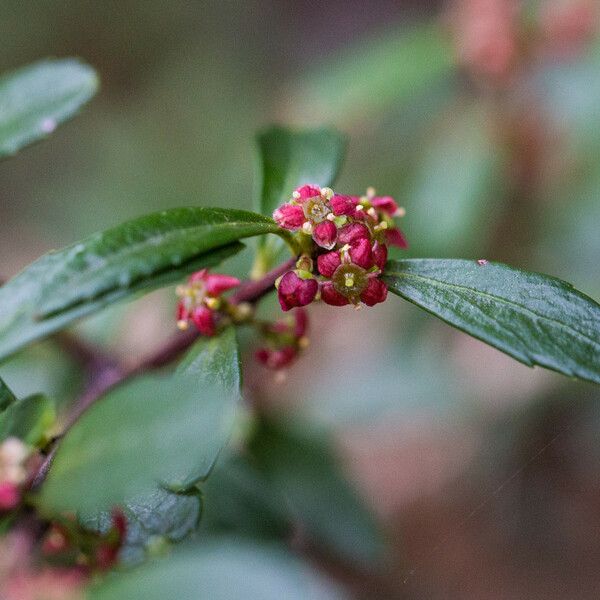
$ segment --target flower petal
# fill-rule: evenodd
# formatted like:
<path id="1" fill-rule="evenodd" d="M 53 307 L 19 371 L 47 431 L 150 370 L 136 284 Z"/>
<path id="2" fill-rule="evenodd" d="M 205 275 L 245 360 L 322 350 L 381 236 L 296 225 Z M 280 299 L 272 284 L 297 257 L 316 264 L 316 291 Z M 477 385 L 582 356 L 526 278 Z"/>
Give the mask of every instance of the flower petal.
<path id="1" fill-rule="evenodd" d="M 317 264 L 319 273 L 325 277 L 330 278 L 341 263 L 340 253 L 336 251 L 332 251 L 325 254 L 318 256 L 317 260 Z"/>
<path id="2" fill-rule="evenodd" d="M 224 292 L 237 286 L 241 283 L 239 279 L 225 274 L 208 274 L 205 279 L 206 285 L 206 291 L 209 296 L 218 296 Z"/>
<path id="3" fill-rule="evenodd" d="M 193 309 L 191 318 L 200 333 L 206 336 L 211 336 L 215 334 L 216 328 L 214 312 L 205 306 L 200 306 Z"/>
<path id="4" fill-rule="evenodd" d="M 344 226 L 338 232 L 337 239 L 339 244 L 350 244 L 362 238 L 370 239 L 370 233 L 368 228 L 365 224 L 355 222 Z"/>
<path id="5" fill-rule="evenodd" d="M 325 282 L 321 284 L 321 299 L 327 304 L 334 306 L 344 306 L 349 304 L 349 300 L 335 289 L 332 282 Z"/>
<path id="6" fill-rule="evenodd" d="M 380 279 L 372 277 L 370 278 L 367 286 L 360 296 L 361 301 L 368 306 L 373 306 L 378 303 L 384 302 L 386 299 L 388 290 L 386 284 Z"/>
<path id="7" fill-rule="evenodd" d="M 290 230 L 294 230 L 300 228 L 303 224 L 305 220 L 304 212 L 301 206 L 287 203 L 276 209 L 273 214 L 273 218 L 280 227 Z"/>
<path id="8" fill-rule="evenodd" d="M 304 306 L 312 302 L 318 290 L 318 282 L 314 279 L 301 279 L 294 271 L 289 271 L 281 279 L 278 289 L 278 299 L 283 311 L 287 311 L 295 307 Z"/>
<path id="9" fill-rule="evenodd" d="M 333 212 L 336 216 L 343 216 L 341 215 L 351 216 L 355 213 L 358 202 L 358 198 L 350 196 L 342 195 L 334 195 L 330 201 L 330 205 Z"/>
<path id="10" fill-rule="evenodd" d="M 389 245 L 405 249 L 408 248 L 408 243 L 406 239 L 400 229 L 396 228 L 386 229 L 385 235 L 386 241 Z"/>
<path id="11" fill-rule="evenodd" d="M 337 226 L 331 221 L 325 220 L 314 227 L 312 239 L 321 247 L 328 249 L 333 248 L 335 244 L 337 235 Z"/>
<path id="12" fill-rule="evenodd" d="M 362 238 L 351 244 L 349 251 L 350 258 L 353 263 L 367 270 L 371 268 L 374 264 L 370 240 Z"/>

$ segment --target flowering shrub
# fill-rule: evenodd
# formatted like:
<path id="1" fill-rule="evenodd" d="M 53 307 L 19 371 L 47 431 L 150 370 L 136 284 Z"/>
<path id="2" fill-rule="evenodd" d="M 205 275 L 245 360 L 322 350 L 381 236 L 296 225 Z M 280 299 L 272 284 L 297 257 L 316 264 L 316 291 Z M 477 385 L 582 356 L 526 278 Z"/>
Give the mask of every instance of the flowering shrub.
<path id="1" fill-rule="evenodd" d="M 345 151 L 345 137 L 334 129 L 295 130 L 275 126 L 259 134 L 261 178 L 254 211 L 193 206 L 162 211 L 129 220 L 41 258 L 0 287 L 0 360 L 7 359 L 35 342 L 48 339 L 80 366 L 85 385 L 73 403 L 57 404 L 43 394 L 18 398 L 0 378 L 0 600 L 36 600 L 41 589 L 48 599 L 178 597 L 228 583 L 242 566 L 250 564 L 249 587 L 264 590 L 262 575 L 268 570 L 305 590 L 323 590 L 322 598 L 339 597 L 284 548 L 289 539 L 307 550 L 315 540 L 334 555 L 351 562 L 376 563 L 383 542 L 374 517 L 344 477 L 327 439 L 308 436 L 264 411 L 257 393 L 241 412 L 242 371 L 260 363 L 280 376 L 304 353 L 322 341 L 309 326 L 309 305 L 320 301 L 327 309 L 372 307 L 403 299 L 530 367 L 538 366 L 594 383 L 600 383 L 600 305 L 560 279 L 511 267 L 488 258 L 406 258 L 408 243 L 397 222 L 406 214 L 391 196 L 378 196 L 372 187 L 361 197 L 332 190 Z M 13 73 L 0 82 L 0 156 L 9 156 L 28 144 L 48 136 L 96 92 L 96 73 L 78 61 L 45 61 Z M 109 306 L 170 285 L 175 287 L 177 332 L 144 357 L 118 357 L 66 330 L 74 323 Z M 468 34 L 457 48 L 462 67 L 481 82 L 502 88 L 526 58 L 520 54 L 514 3 L 461 2 L 456 20 Z M 275 547 L 235 542 L 235 551 L 200 536 L 192 541 L 206 507 L 221 510 L 212 525 L 219 533 L 242 515 L 252 523 L 255 505 L 269 517 L 258 537 L 278 540 Z M 581 19 L 592 7 L 584 2 L 563 21 L 548 13 L 540 27 L 561 31 L 562 43 L 582 44 L 589 34 Z M 256 238 L 253 267 L 237 278 L 223 262 L 243 251 L 247 238 Z M 315 500 L 323 490 L 341 525 Z M 474 21 L 473 6 L 486 6 L 483 24 Z M 347 309 L 336 314 L 351 324 L 356 314 Z M 252 349 L 253 360 L 245 360 L 240 347 Z M 214 597 L 228 597 L 227 587 L 217 589 Z M 516 132 L 519 120 L 506 111 Z M 218 469 L 223 462 L 231 468 L 224 476 Z M 138 566 L 168 554 L 169 558 Z"/>

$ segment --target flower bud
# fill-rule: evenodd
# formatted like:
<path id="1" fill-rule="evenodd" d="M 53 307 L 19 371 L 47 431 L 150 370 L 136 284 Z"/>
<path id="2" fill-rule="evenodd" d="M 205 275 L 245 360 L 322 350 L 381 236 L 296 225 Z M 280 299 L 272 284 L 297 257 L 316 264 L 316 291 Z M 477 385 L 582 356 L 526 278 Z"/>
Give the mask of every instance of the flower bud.
<path id="1" fill-rule="evenodd" d="M 388 196 L 382 197 L 376 197 L 370 198 L 371 206 L 377 210 L 382 212 L 388 216 L 392 217 L 397 213 L 398 209 L 398 205 L 392 197 Z"/>
<path id="2" fill-rule="evenodd" d="M 206 293 L 210 296 L 216 297 L 229 290 L 237 286 L 241 283 L 239 279 L 225 274 L 207 274 L 205 279 Z"/>
<path id="3" fill-rule="evenodd" d="M 314 185 L 303 185 L 295 190 L 293 194 L 293 198 L 301 202 L 305 200 L 310 198 L 314 198 L 320 196 L 321 192 L 321 187 Z"/>
<path id="4" fill-rule="evenodd" d="M 321 247 L 328 249 L 330 249 L 334 247 L 337 235 L 337 228 L 333 222 L 329 220 L 325 220 L 314 227 L 313 236 L 314 241 Z"/>
<path id="5" fill-rule="evenodd" d="M 281 206 L 274 211 L 273 218 L 279 226 L 286 229 L 293 230 L 301 228 L 305 220 L 304 211 L 300 205 L 293 205 L 288 203 Z"/>
<path id="6" fill-rule="evenodd" d="M 215 312 L 203 305 L 194 308 L 191 314 L 191 318 L 200 333 L 206 336 L 212 336 L 216 333 Z"/>
<path id="7" fill-rule="evenodd" d="M 278 297 L 282 310 L 287 311 L 295 307 L 304 306 L 311 303 L 314 299 L 318 290 L 318 284 L 316 280 L 312 278 L 308 279 L 302 279 L 293 271 L 289 271 L 281 278 L 278 288 Z"/>

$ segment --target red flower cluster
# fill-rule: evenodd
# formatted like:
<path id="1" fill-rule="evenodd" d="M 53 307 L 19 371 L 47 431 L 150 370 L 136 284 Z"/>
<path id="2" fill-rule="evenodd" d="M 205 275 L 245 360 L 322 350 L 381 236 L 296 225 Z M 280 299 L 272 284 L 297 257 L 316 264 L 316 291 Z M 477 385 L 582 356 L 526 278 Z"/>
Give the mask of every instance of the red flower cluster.
<path id="1" fill-rule="evenodd" d="M 288 317 L 279 320 L 274 323 L 269 323 L 264 325 L 262 333 L 267 344 L 256 351 L 256 359 L 270 369 L 279 370 L 289 366 L 295 359 L 300 351 L 306 348 L 308 344 L 308 339 L 306 335 L 308 327 L 308 318 L 305 309 L 299 308 L 293 312 L 293 318 Z"/>
<path id="2" fill-rule="evenodd" d="M 313 251 L 299 259 L 296 270 L 287 272 L 278 282 L 278 296 L 281 307 L 285 311 L 311 303 L 319 295 L 325 303 L 336 306 L 362 303 L 371 306 L 384 301 L 387 296 L 387 286 L 379 277 L 387 260 L 387 245 L 407 248 L 407 243 L 402 233 L 395 224 L 394 217 L 403 216 L 404 212 L 391 197 L 377 197 L 371 188 L 361 197 L 335 194 L 330 188 L 322 188 L 312 185 L 304 185 L 295 191 L 291 200 L 276 210 L 273 215 L 276 222 L 283 228 L 311 236 L 314 243 Z M 316 273 L 313 261 L 316 257 Z"/>
<path id="3" fill-rule="evenodd" d="M 188 329 L 190 319 L 202 335 L 211 336 L 216 333 L 217 314 L 222 302 L 220 296 L 225 292 L 239 285 L 240 281 L 234 277 L 222 274 L 210 274 L 206 268 L 193 274 L 189 277 L 187 285 L 178 286 L 177 294 L 180 298 L 177 308 L 177 324 L 180 330 Z"/>

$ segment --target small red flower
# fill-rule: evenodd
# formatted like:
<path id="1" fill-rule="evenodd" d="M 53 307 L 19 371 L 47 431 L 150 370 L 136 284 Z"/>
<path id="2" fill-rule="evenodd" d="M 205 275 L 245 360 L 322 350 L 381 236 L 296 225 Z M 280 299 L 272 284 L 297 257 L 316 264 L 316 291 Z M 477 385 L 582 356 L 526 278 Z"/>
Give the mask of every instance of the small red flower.
<path id="1" fill-rule="evenodd" d="M 278 297 L 282 310 L 287 311 L 295 307 L 300 307 L 310 304 L 314 299 L 318 290 L 318 284 L 316 280 L 312 278 L 306 279 L 301 278 L 293 271 L 288 271 L 282 278 L 279 283 L 278 290 Z"/>
<path id="2" fill-rule="evenodd" d="M 179 286 L 176 292 L 181 299 L 177 307 L 177 324 L 180 329 L 186 329 L 190 320 L 194 323 L 201 334 L 209 336 L 214 335 L 216 331 L 218 299 L 223 293 L 239 285 L 239 279 L 228 275 L 210 273 L 206 268 L 193 274 L 189 277 L 187 285 Z"/>
<path id="3" fill-rule="evenodd" d="M 284 347 L 277 349 L 262 348 L 256 351 L 256 359 L 268 368 L 278 370 L 290 365 L 293 362 L 297 355 L 297 351 L 295 347 L 291 346 L 284 346 Z"/>

